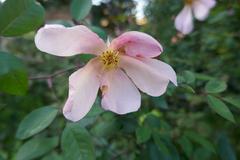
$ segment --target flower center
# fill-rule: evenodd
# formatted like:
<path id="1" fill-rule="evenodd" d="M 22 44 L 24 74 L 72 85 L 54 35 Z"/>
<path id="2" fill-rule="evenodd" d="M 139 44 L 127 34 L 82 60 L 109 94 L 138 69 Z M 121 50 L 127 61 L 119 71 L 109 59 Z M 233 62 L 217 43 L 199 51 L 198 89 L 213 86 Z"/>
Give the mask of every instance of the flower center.
<path id="1" fill-rule="evenodd" d="M 105 51 L 100 55 L 100 59 L 105 69 L 112 69 L 117 67 L 119 63 L 120 58 L 119 57 L 119 53 L 118 51 L 110 50 L 110 49 Z"/>
<path id="2" fill-rule="evenodd" d="M 194 0 L 184 0 L 186 4 L 190 4 L 191 5 L 192 4 Z"/>

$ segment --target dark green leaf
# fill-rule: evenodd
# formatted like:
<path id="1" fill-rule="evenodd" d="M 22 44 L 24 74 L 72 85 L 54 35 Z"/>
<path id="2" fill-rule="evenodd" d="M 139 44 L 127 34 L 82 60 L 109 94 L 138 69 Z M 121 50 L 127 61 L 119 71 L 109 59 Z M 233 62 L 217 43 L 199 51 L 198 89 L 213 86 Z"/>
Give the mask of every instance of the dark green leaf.
<path id="1" fill-rule="evenodd" d="M 151 136 L 151 129 L 150 129 L 145 126 L 141 126 L 137 128 L 136 131 L 137 143 L 143 143 L 149 140 Z"/>
<path id="2" fill-rule="evenodd" d="M 0 91 L 11 94 L 20 95 L 21 95 L 25 94 L 28 88 L 28 79 L 26 69 L 24 65 L 21 61 L 21 60 L 11 54 L 3 52 L 0 51 Z"/>
<path id="3" fill-rule="evenodd" d="M 223 100 L 229 103 L 238 108 L 240 108 L 240 97 L 226 97 L 224 98 L 223 99 Z"/>
<path id="4" fill-rule="evenodd" d="M 43 130 L 50 125 L 55 118 L 57 114 L 58 111 L 57 108 L 51 107 L 43 107 L 33 111 L 24 118 L 20 124 L 16 134 L 16 137 L 19 139 L 24 139 L 28 138 L 37 133 Z"/>
<path id="5" fill-rule="evenodd" d="M 207 93 L 220 93 L 226 90 L 227 86 L 225 82 L 223 81 L 216 80 L 212 80 L 210 81 L 206 84 L 205 89 Z"/>
<path id="6" fill-rule="evenodd" d="M 76 20 L 83 20 L 89 13 L 91 9 L 92 5 L 92 1 L 90 0 L 72 0 L 71 4 L 71 8 L 70 9 L 72 17 Z"/>
<path id="7" fill-rule="evenodd" d="M 187 137 L 196 143 L 200 144 L 201 145 L 208 150 L 214 153 L 215 153 L 215 149 L 213 145 L 206 139 L 198 134 L 192 131 L 186 131 L 185 134 L 186 138 Z"/>
<path id="8" fill-rule="evenodd" d="M 191 142 L 186 136 L 182 136 L 178 141 L 179 145 L 180 143 L 181 148 L 188 157 L 189 158 L 190 158 L 193 151 L 193 147 Z"/>
<path id="9" fill-rule="evenodd" d="M 154 133 L 153 135 L 153 139 L 155 143 L 158 147 L 160 151 L 166 155 L 169 155 L 170 154 L 168 149 L 164 142 L 163 143 L 162 138 L 160 134 Z"/>
<path id="10" fill-rule="evenodd" d="M 151 99 L 150 99 L 153 103 L 154 106 L 161 109 L 168 109 L 168 105 L 164 97 L 162 96 L 160 97 L 151 97 Z"/>
<path id="11" fill-rule="evenodd" d="M 218 137 L 217 140 L 217 142 L 218 146 L 217 144 L 219 154 L 222 160 L 234 160 L 238 159 L 236 157 L 236 155 L 230 143 L 229 142 L 229 141 L 225 134 L 221 133 Z"/>
<path id="12" fill-rule="evenodd" d="M 211 109 L 217 113 L 221 116 L 228 120 L 232 122 L 235 122 L 234 116 L 233 115 L 227 106 L 219 99 L 213 96 L 209 95 L 207 96 L 208 100 L 208 103 Z"/>
<path id="13" fill-rule="evenodd" d="M 91 160 L 95 159 L 95 155 L 94 148 L 91 138 L 91 137 L 86 129 L 81 127 L 80 125 L 73 123 L 67 125 L 64 130 L 61 139 L 61 145 L 64 155 L 65 159 L 74 160 Z"/>
<path id="14" fill-rule="evenodd" d="M 52 138 L 35 138 L 28 141 L 22 145 L 17 153 L 16 158 L 16 160 L 29 160 L 34 159 L 43 155 L 50 151 L 58 145 L 58 137 L 54 137 Z"/>
<path id="15" fill-rule="evenodd" d="M 7 36 L 18 36 L 37 29 L 44 21 L 44 8 L 38 3 L 34 0 L 8 0 L 1 6 L 0 11 L 0 35 Z"/>

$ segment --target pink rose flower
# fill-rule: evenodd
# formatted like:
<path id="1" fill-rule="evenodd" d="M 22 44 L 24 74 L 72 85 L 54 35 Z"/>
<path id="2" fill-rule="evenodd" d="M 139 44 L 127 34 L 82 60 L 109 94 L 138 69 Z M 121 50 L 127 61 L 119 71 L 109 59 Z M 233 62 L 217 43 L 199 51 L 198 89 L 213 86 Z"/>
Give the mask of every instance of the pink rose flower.
<path id="1" fill-rule="evenodd" d="M 176 29 L 184 34 L 188 34 L 191 32 L 192 32 L 194 26 L 193 23 L 193 13 L 195 17 L 195 18 L 201 21 L 205 20 L 207 17 L 209 13 L 210 9 L 211 9 L 216 5 L 216 1 L 214 0 L 185 0 L 185 5 L 181 12 L 178 14 L 175 20 L 175 25 Z"/>
<path id="2" fill-rule="evenodd" d="M 72 74 L 69 78 L 69 95 L 67 100 L 63 109 L 63 113 L 66 118 L 72 121 L 77 121 L 84 117 L 88 113 L 95 101 L 99 89 L 99 87 L 102 93 L 102 98 L 101 105 L 105 110 L 109 110 L 118 114 L 124 114 L 136 111 L 140 108 L 141 100 L 140 93 L 137 88 L 146 93 L 152 96 L 159 96 L 166 92 L 169 81 L 177 85 L 176 74 L 170 65 L 156 59 L 151 59 L 159 55 L 160 55 L 163 50 L 161 45 L 152 37 L 144 33 L 134 31 L 126 32 L 115 39 L 108 45 L 96 34 L 83 25 L 76 26 L 67 28 L 61 25 L 47 25 L 38 31 L 35 38 L 35 42 L 38 49 L 42 51 L 53 55 L 66 57 L 84 53 L 89 53 L 97 56 L 91 60 L 82 68 Z"/>

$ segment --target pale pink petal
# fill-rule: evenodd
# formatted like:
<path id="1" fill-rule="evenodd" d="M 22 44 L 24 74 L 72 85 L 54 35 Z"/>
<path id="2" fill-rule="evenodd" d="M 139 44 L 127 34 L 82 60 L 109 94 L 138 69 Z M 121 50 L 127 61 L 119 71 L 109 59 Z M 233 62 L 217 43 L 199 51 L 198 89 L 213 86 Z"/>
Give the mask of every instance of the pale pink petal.
<path id="1" fill-rule="evenodd" d="M 117 50 L 125 51 L 125 54 L 135 57 L 155 57 L 159 55 L 160 55 L 163 50 L 163 49 L 160 43 L 155 39 L 151 36 L 145 33 L 134 31 L 129 31 L 131 32 L 127 32 L 121 35 L 112 41 L 110 45 L 110 48 Z"/>
<path id="2" fill-rule="evenodd" d="M 39 29 L 35 37 L 35 43 L 38 49 L 42 51 L 53 55 L 60 56 L 71 56 L 82 53 L 99 54 L 100 54 L 106 49 L 106 45 L 102 39 L 98 37 L 98 35 L 93 32 L 86 27 L 82 25 L 67 28 L 61 25 L 45 25 L 43 28 Z"/>
<path id="3" fill-rule="evenodd" d="M 193 12 L 196 18 L 197 19 L 201 21 L 205 20 L 207 17 L 209 13 L 210 8 L 200 1 L 194 1 L 192 8 L 193 6 Z"/>
<path id="4" fill-rule="evenodd" d="M 177 78 L 176 73 L 170 65 L 159 60 L 155 59 L 139 58 L 139 60 L 140 60 L 150 67 L 155 69 L 158 73 L 159 74 L 163 77 L 164 77 L 168 79 L 176 86 L 177 86 Z"/>
<path id="5" fill-rule="evenodd" d="M 166 92 L 167 87 L 170 79 L 171 80 L 176 84 L 176 76 L 173 70 L 163 62 L 158 62 L 154 60 L 141 58 L 138 59 L 126 56 L 121 56 L 120 65 L 120 67 L 124 69 L 127 74 L 133 81 L 138 88 L 142 91 L 152 96 L 159 96 Z"/>
<path id="6" fill-rule="evenodd" d="M 177 16 L 175 20 L 175 25 L 176 29 L 184 34 L 190 34 L 188 33 L 192 32 L 193 28 L 193 22 L 192 11 L 191 6 L 187 5 L 185 5 L 185 6 L 182 10 Z"/>
<path id="7" fill-rule="evenodd" d="M 97 59 L 93 59 L 83 68 L 73 73 L 69 78 L 69 96 L 63 109 L 63 113 L 66 118 L 72 121 L 77 121 L 81 119 L 88 113 L 92 106 L 96 98 L 97 94 L 100 84 L 99 76 L 95 65 L 95 60 Z"/>
<path id="8" fill-rule="evenodd" d="M 141 97 L 139 92 L 138 90 L 133 83 L 126 75 L 122 70 L 118 69 L 110 71 L 109 70 L 106 74 L 105 72 L 104 80 L 102 84 L 102 91 L 103 95 L 102 102 L 102 107 L 107 110 L 109 110 L 118 114 L 124 114 L 136 111 L 139 109 L 141 101 Z"/>
<path id="9" fill-rule="evenodd" d="M 202 3 L 205 3 L 203 4 L 209 8 L 213 8 L 216 4 L 216 0 L 198 0 Z"/>

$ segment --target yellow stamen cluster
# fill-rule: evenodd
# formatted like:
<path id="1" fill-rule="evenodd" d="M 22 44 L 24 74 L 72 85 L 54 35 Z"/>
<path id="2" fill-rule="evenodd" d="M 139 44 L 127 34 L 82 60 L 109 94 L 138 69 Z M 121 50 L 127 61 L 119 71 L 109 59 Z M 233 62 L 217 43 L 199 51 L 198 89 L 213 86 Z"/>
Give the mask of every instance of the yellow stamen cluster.
<path id="1" fill-rule="evenodd" d="M 119 63 L 120 58 L 119 57 L 119 52 L 117 51 L 111 50 L 107 50 L 103 52 L 100 56 L 101 62 L 102 62 L 105 69 L 112 69 L 117 67 Z"/>
<path id="2" fill-rule="evenodd" d="M 194 0 L 184 0 L 186 4 L 190 4 L 191 5 L 192 4 Z"/>

